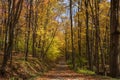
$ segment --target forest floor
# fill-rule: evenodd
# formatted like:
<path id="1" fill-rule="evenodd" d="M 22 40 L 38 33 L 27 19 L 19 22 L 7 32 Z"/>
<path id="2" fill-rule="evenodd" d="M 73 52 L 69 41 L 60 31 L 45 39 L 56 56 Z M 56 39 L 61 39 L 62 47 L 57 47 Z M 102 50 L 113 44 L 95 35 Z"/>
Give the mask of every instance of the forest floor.
<path id="1" fill-rule="evenodd" d="M 48 62 L 46 63 L 36 58 L 29 57 L 28 61 L 24 61 L 24 59 L 22 55 L 18 55 L 16 56 L 13 56 L 13 60 L 14 58 L 12 65 L 12 70 L 11 68 L 8 64 L 6 71 L 7 71 L 7 73 L 5 77 L 0 76 L 0 80 L 114 80 L 112 79 L 96 75 L 90 75 L 86 74 L 78 73 L 70 69 L 65 60 L 64 59 L 57 61 L 59 63 L 53 64 L 55 63 Z M 2 56 L 1 58 L 2 54 L 0 57 L 1 60 L 0 61 L 1 61 L 2 61 Z M 22 57 L 20 58 L 18 58 L 18 56 L 21 57 L 20 56 Z M 0 67 L 1 66 L 1 62 L 0 63 Z"/>
<path id="2" fill-rule="evenodd" d="M 51 66 L 49 63 L 51 62 L 45 63 L 47 62 L 40 60 L 42 59 L 36 58 L 31 57 L 33 56 L 29 56 L 28 61 L 25 61 L 24 57 L 25 56 L 21 54 L 23 53 L 15 55 L 13 57 L 12 65 L 10 65 L 10 61 L 8 61 L 8 63 L 6 67 L 6 73 L 3 77 L 3 75 L 0 75 L 0 80 L 30 80 L 28 79 L 38 76 L 36 75 L 40 75 L 44 73 L 42 72 L 48 71 Z M 3 53 L 0 53 L 0 68 L 2 63 L 3 57 Z"/>
<path id="3" fill-rule="evenodd" d="M 109 80 L 111 79 L 99 77 L 94 75 L 95 76 L 82 74 L 77 73 L 69 68 L 65 61 L 61 61 L 57 64 L 56 65 L 56 66 L 50 70 L 50 71 L 45 73 L 45 74 L 41 76 L 36 78 L 35 80 Z"/>

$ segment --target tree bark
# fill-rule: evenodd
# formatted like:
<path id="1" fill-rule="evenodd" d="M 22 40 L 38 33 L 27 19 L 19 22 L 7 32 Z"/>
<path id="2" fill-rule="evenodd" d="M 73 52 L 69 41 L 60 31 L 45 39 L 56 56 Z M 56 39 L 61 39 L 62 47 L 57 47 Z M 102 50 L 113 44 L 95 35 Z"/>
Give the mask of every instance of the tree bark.
<path id="1" fill-rule="evenodd" d="M 78 45 L 79 57 L 79 62 L 80 68 L 82 65 L 80 61 L 81 61 L 81 24 L 79 12 L 80 12 L 80 7 L 82 2 L 81 2 L 78 0 Z"/>
<path id="2" fill-rule="evenodd" d="M 116 77 L 120 76 L 120 65 L 119 67 L 120 63 L 120 55 L 119 57 L 120 53 L 120 31 L 119 27 L 120 29 L 119 22 L 119 13 L 120 3 L 119 5 L 120 1 L 118 0 L 111 0 L 111 17 L 110 24 L 110 28 L 111 36 L 110 34 L 111 38 L 111 40 L 110 47 L 111 45 L 110 50 L 110 73 L 112 77 Z"/>
<path id="3" fill-rule="evenodd" d="M 73 23 L 72 10 L 72 0 L 70 0 L 70 15 L 71 27 L 71 40 L 72 52 L 72 59 L 73 69 L 75 69 L 76 68 L 75 63 L 75 59 L 74 46 L 74 42 L 73 35 L 74 37 L 73 32 Z"/>

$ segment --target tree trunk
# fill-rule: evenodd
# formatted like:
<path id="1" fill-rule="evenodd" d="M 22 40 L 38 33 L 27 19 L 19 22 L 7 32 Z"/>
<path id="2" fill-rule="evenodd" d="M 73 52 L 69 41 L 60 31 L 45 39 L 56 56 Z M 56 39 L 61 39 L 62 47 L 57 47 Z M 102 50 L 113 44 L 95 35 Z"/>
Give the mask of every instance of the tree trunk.
<path id="1" fill-rule="evenodd" d="M 72 59 L 73 69 L 75 69 L 76 68 L 75 63 L 75 56 L 74 49 L 74 45 L 73 32 L 73 23 L 72 10 L 72 0 L 70 0 L 70 14 L 71 26 L 71 39 L 72 51 Z"/>
<path id="2" fill-rule="evenodd" d="M 95 35 L 96 33 L 95 38 L 96 36 L 95 43 L 95 57 L 96 63 L 95 61 L 96 69 L 96 73 L 99 73 L 99 45 L 100 39 L 100 35 L 99 22 L 99 1 L 95 1 L 95 23 L 96 31 Z"/>
<path id="3" fill-rule="evenodd" d="M 67 33 L 67 27 L 65 27 L 65 54 L 66 62 L 68 59 L 68 46 Z"/>
<path id="4" fill-rule="evenodd" d="M 120 55 L 119 57 L 120 53 L 120 32 L 119 27 L 120 29 L 119 22 L 119 10 L 120 6 L 119 2 L 120 4 L 119 0 L 111 0 L 111 17 L 110 24 L 111 36 L 110 34 L 111 38 L 111 41 L 110 46 L 111 44 L 110 51 L 110 73 L 112 77 L 116 77 L 120 75 L 120 65 L 119 67 L 120 63 Z"/>
<path id="5" fill-rule="evenodd" d="M 8 18 L 5 28 L 6 32 L 5 35 L 5 40 L 4 55 L 3 60 L 1 68 L 1 74 L 4 75 L 5 74 L 5 70 L 7 65 L 8 59 L 9 61 L 10 56 L 12 53 L 13 46 L 14 36 L 14 29 L 19 19 L 22 8 L 22 6 L 23 0 L 21 0 L 17 1 L 17 4 L 15 0 L 8 0 Z M 12 59 L 12 56 L 11 57 Z"/>
<path id="6" fill-rule="evenodd" d="M 86 12 L 86 52 L 88 60 L 89 69 L 92 70 L 92 56 L 90 51 L 90 47 L 89 34 L 89 20 L 88 7 L 88 0 L 85 0 L 85 4 Z"/>
<path id="7" fill-rule="evenodd" d="M 78 45 L 79 57 L 79 64 L 81 68 L 82 65 L 80 61 L 81 61 L 80 57 L 81 59 L 81 25 L 79 11 L 80 13 L 80 8 L 82 1 L 81 4 L 79 0 L 78 1 Z"/>
<path id="8" fill-rule="evenodd" d="M 26 62 L 28 59 L 29 47 L 30 35 L 31 22 L 31 18 L 32 10 L 32 6 L 33 0 L 30 0 L 30 6 L 28 6 L 27 4 L 27 18 L 25 19 L 29 22 L 25 23 L 28 25 L 26 25 L 27 29 L 27 35 L 26 38 L 27 36 L 26 43 L 25 54 L 25 58 Z M 30 7 L 30 10 L 29 8 Z"/>

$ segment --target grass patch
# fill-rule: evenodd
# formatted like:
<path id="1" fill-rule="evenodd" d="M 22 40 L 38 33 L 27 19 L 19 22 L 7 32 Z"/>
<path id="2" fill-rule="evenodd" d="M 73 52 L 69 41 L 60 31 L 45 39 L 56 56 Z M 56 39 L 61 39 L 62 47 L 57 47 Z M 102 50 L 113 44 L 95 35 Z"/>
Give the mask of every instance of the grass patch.
<path id="1" fill-rule="evenodd" d="M 85 69 L 79 69 L 79 68 L 75 71 L 78 73 L 84 74 L 87 75 L 95 75 L 95 72 Z"/>
<path id="2" fill-rule="evenodd" d="M 97 74 L 93 71 L 92 71 L 85 69 L 79 69 L 79 67 L 76 71 L 76 72 L 81 74 L 95 76 L 93 77 L 98 78 L 102 80 L 120 80 L 120 79 L 114 78 L 112 78 L 108 76 L 96 75 Z"/>

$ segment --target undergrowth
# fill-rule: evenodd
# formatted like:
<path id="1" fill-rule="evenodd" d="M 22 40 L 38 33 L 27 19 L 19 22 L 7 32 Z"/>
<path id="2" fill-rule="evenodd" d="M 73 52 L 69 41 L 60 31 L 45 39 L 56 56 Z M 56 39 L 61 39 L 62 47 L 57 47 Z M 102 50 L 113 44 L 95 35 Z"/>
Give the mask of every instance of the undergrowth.
<path id="1" fill-rule="evenodd" d="M 28 59 L 30 60 L 26 61 L 22 58 L 18 58 L 20 59 L 17 59 L 12 62 L 12 66 L 10 67 L 8 64 L 6 71 L 7 71 L 7 75 L 6 73 L 7 77 L 5 77 L 5 79 L 10 80 L 27 80 L 31 78 L 36 77 L 38 74 L 40 76 L 41 75 L 45 72 L 48 71 L 48 70 L 50 67 L 49 63 L 48 63 L 37 58 L 30 58 Z"/>

